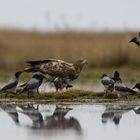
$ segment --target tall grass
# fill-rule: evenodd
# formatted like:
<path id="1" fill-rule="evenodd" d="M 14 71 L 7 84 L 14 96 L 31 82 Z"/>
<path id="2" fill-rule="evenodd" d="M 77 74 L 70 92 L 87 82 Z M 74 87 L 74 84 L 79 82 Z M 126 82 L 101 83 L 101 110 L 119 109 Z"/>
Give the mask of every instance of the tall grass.
<path id="1" fill-rule="evenodd" d="M 80 58 L 86 58 L 89 63 L 88 68 L 97 67 L 101 67 L 128 66 L 126 65 L 135 66 L 140 66 L 140 49 L 133 44 L 128 43 L 131 38 L 138 33 L 126 32 L 99 32 L 101 33 L 95 32 L 60 32 L 62 33 L 54 32 L 44 33 L 33 31 L 32 32 L 12 30 L 2 30 L 1 28 L 0 33 L 0 70 L 13 70 L 23 68 L 25 64 L 25 61 L 30 60 L 47 59 L 51 58 L 55 58 L 62 59 L 67 61 L 72 62 Z"/>

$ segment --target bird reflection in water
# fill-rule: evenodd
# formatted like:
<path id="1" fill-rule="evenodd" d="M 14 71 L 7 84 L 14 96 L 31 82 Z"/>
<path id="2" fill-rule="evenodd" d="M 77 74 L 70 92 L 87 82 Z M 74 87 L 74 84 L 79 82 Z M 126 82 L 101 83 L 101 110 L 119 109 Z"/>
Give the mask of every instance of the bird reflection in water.
<path id="1" fill-rule="evenodd" d="M 33 124 L 31 128 L 34 129 L 38 129 L 43 130 L 41 129 L 46 130 L 44 129 L 51 130 L 58 130 L 56 129 L 63 130 L 72 129 L 77 131 L 81 131 L 81 126 L 79 122 L 76 118 L 69 116 L 70 117 L 66 117 L 67 113 L 71 110 L 73 109 L 67 107 L 63 108 L 65 107 L 58 107 L 57 105 L 52 115 L 48 116 L 45 116 L 43 120 L 43 117 L 40 111 L 39 110 L 39 105 L 37 105 L 37 107 L 32 106 L 34 105 L 28 104 L 28 105 L 24 105 L 18 106 L 23 110 L 20 112 L 27 116 L 32 120 Z"/>
<path id="2" fill-rule="evenodd" d="M 138 108 L 133 108 L 133 110 L 136 114 L 140 115 L 140 107 L 136 107 Z"/>
<path id="3" fill-rule="evenodd" d="M 81 130 L 81 127 L 79 122 L 76 118 L 69 116 L 71 117 L 65 117 L 70 110 L 73 110 L 70 108 L 66 108 L 68 107 L 64 108 L 60 107 L 56 106 L 56 107 L 55 111 L 54 111 L 52 116 L 50 116 L 46 117 L 47 124 L 45 125 L 47 126 L 43 126 L 47 129 L 73 129 L 79 131 Z"/>
<path id="4" fill-rule="evenodd" d="M 10 118 L 12 118 L 12 120 L 16 123 L 14 124 L 19 124 L 19 118 L 18 113 L 16 109 L 16 105 L 12 104 L 6 104 L 2 103 L 4 104 L 0 104 L 0 108 L 5 112 L 7 113 Z"/>
<path id="5" fill-rule="evenodd" d="M 120 109 L 122 108 L 106 108 L 106 109 L 102 115 L 102 123 L 105 124 L 110 121 L 111 123 L 112 121 L 115 125 L 119 125 L 121 119 L 123 114 L 131 110 L 132 109 L 134 108 L 130 107 L 127 107 L 129 108 Z"/>
<path id="6" fill-rule="evenodd" d="M 31 104 L 27 104 L 29 105 L 22 105 L 18 106 L 23 110 L 20 112 L 27 116 L 31 119 L 33 123 L 32 128 L 41 128 L 43 125 L 43 117 L 39 110 L 39 105 L 36 106 L 38 107 L 35 107 Z"/>

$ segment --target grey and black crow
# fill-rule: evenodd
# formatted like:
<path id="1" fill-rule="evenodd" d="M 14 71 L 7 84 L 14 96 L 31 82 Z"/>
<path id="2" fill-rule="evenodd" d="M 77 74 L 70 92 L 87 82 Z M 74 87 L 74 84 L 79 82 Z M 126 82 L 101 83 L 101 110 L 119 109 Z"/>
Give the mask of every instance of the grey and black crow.
<path id="1" fill-rule="evenodd" d="M 140 31 L 139 34 L 137 37 L 132 38 L 129 42 L 129 43 L 133 42 L 134 43 L 139 47 L 140 47 Z"/>
<path id="2" fill-rule="evenodd" d="M 37 90 L 38 94 L 40 92 L 38 90 L 42 83 L 44 78 L 46 78 L 44 75 L 40 74 L 34 74 L 32 78 L 30 79 L 32 80 L 30 80 L 26 83 L 24 88 L 23 89 L 20 93 L 27 92 L 28 93 L 28 97 L 29 99 L 29 94 L 36 90 Z"/>
<path id="3" fill-rule="evenodd" d="M 16 88 L 18 84 L 18 79 L 22 72 L 20 71 L 19 71 L 14 74 L 14 75 L 4 87 L 0 90 L 1 92 L 10 93 L 16 93 Z M 7 97 L 7 94 L 6 95 Z"/>
<path id="4" fill-rule="evenodd" d="M 120 97 L 125 96 L 137 93 L 135 91 L 127 87 L 119 81 L 117 81 L 116 83 L 115 81 L 114 88 L 119 98 Z"/>
<path id="5" fill-rule="evenodd" d="M 114 80 L 109 77 L 105 74 L 104 73 L 101 77 L 101 82 L 105 88 L 105 90 L 106 92 L 111 91 L 111 93 L 114 89 L 114 82 L 115 84 Z"/>

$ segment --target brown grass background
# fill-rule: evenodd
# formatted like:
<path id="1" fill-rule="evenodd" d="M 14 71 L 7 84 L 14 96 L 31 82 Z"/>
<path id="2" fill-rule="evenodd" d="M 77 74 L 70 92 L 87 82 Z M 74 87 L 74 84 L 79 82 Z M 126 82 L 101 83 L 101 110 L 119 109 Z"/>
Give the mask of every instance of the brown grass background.
<path id="1" fill-rule="evenodd" d="M 50 32 L 44 33 L 36 31 L 26 31 L 12 30 L 0 29 L 0 70 L 4 70 L 8 71 L 10 70 L 14 71 L 15 70 L 24 68 L 25 64 L 25 61 L 30 60 L 46 59 L 53 58 L 62 59 L 69 62 L 73 62 L 78 59 L 83 58 L 87 59 L 89 63 L 88 68 L 95 68 L 112 67 L 133 66 L 137 67 L 140 66 L 140 49 L 134 44 L 128 43 L 131 38 L 138 34 L 134 32 L 72 32 L 74 31 L 68 32 Z"/>

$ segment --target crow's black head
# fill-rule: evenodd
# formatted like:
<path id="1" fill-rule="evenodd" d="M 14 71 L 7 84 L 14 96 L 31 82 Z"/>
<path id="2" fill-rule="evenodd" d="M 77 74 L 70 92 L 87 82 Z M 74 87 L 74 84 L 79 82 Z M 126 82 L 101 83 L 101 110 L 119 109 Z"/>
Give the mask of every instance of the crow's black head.
<path id="1" fill-rule="evenodd" d="M 138 41 L 137 37 L 132 38 L 129 42 L 130 44 L 132 42 L 138 45 L 139 46 L 140 46 L 140 42 Z"/>
<path id="2" fill-rule="evenodd" d="M 40 74 L 36 74 L 32 76 L 34 77 L 33 78 L 40 80 L 42 80 L 47 77 L 43 76 L 45 75 Z"/>
<path id="3" fill-rule="evenodd" d="M 108 75 L 104 74 L 101 76 L 101 79 L 106 76 Z"/>
<path id="4" fill-rule="evenodd" d="M 135 37 L 133 38 L 129 41 L 129 43 L 134 42 L 134 44 L 137 40 L 137 38 Z"/>
<path id="5" fill-rule="evenodd" d="M 20 75 L 22 72 L 23 71 L 19 71 L 15 73 L 15 77 L 18 79 Z"/>
<path id="6" fill-rule="evenodd" d="M 117 71 L 114 72 L 114 77 L 120 77 L 120 73 Z"/>
<path id="7" fill-rule="evenodd" d="M 131 89 L 135 89 L 136 88 L 140 90 L 140 83 L 139 83 L 135 84 L 135 86 Z"/>

